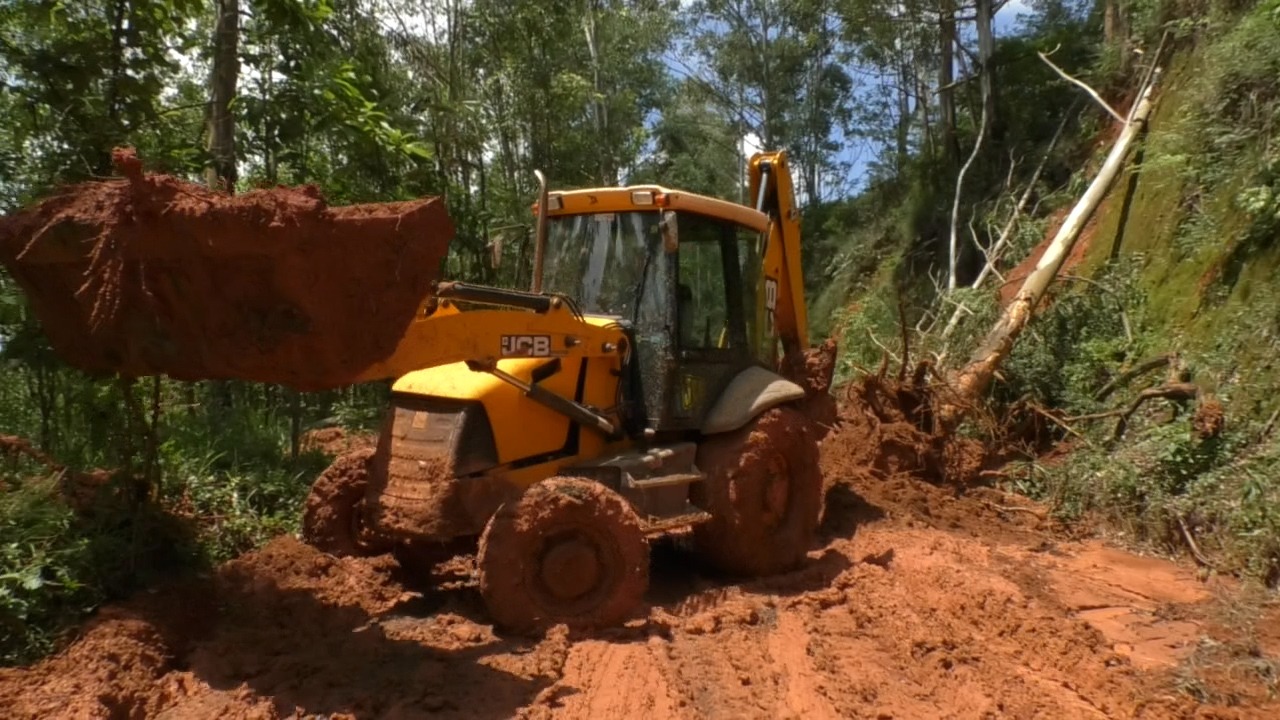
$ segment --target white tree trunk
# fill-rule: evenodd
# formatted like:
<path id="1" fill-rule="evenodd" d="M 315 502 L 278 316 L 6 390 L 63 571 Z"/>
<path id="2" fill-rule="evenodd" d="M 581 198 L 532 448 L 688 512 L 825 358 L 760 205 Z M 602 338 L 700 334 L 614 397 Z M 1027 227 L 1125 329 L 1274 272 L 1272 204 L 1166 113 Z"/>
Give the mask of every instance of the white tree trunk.
<path id="1" fill-rule="evenodd" d="M 1088 221 L 1095 211 L 1122 168 L 1131 146 L 1144 127 L 1153 107 L 1153 92 L 1156 81 L 1155 76 L 1142 94 L 1130 120 L 1094 180 L 1068 216 L 1034 270 L 1026 279 L 1013 300 L 1006 308 L 968 365 L 952 374 L 950 378 L 951 389 L 955 393 L 940 413 L 944 427 L 954 427 L 970 407 L 976 406 L 988 388 L 998 368 L 1011 352 L 1015 342 L 1025 328 Z"/>

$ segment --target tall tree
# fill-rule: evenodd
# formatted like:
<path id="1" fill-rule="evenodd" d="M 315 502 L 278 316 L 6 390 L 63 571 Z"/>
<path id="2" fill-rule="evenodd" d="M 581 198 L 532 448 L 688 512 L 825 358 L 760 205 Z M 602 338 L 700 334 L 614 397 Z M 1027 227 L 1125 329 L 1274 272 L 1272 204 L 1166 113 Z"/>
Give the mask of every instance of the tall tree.
<path id="1" fill-rule="evenodd" d="M 849 54 L 841 41 L 842 32 L 832 12 L 834 3 L 823 0 L 699 0 L 690 4 L 686 24 L 690 29 L 685 71 L 706 87 L 722 104 L 726 113 L 740 120 L 744 135 L 751 134 L 767 149 L 786 149 L 794 156 L 804 202 L 813 203 L 821 196 L 820 177 L 838 168 L 836 139 L 851 127 L 854 84 L 845 67 Z"/>
<path id="2" fill-rule="evenodd" d="M 240 9 L 239 0 L 215 0 L 215 21 L 212 70 L 210 80 L 210 99 L 207 115 L 207 147 L 211 161 L 206 171 L 206 181 L 209 186 L 221 188 L 234 193 L 237 179 L 235 132 L 235 117 L 230 106 L 236 94 L 240 65 L 239 51 Z"/>

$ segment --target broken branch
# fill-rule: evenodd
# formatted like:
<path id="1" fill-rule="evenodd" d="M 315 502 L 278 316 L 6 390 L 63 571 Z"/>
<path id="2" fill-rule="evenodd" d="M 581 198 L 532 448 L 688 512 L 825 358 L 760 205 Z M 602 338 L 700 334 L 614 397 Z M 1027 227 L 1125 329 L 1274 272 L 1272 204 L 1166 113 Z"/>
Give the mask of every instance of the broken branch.
<path id="1" fill-rule="evenodd" d="M 1122 437 L 1133 414 L 1148 400 L 1162 398 L 1179 402 L 1183 402 L 1195 399 L 1199 391 L 1198 386 L 1193 383 L 1174 383 L 1143 390 L 1125 411 L 1121 413 L 1111 439 L 1114 443 Z"/>
<path id="2" fill-rule="evenodd" d="M 1031 410 L 1053 423 L 1084 442 L 1089 443 L 1088 439 L 1081 433 L 1075 429 L 1064 419 L 1058 417 L 1046 409 L 1034 403 L 1028 403 L 1027 407 Z"/>
<path id="3" fill-rule="evenodd" d="M 1112 379 L 1095 394 L 1095 399 L 1099 401 L 1104 400 L 1120 387 L 1145 374 L 1159 368 L 1169 365 L 1172 355 L 1162 355 L 1142 362 Z"/>
<path id="4" fill-rule="evenodd" d="M 1194 558 L 1203 566 L 1212 570 L 1217 570 L 1216 566 L 1203 554 L 1194 540 L 1192 535 L 1183 517 L 1179 513 L 1173 512 L 1175 518 Z"/>
<path id="5" fill-rule="evenodd" d="M 1038 56 L 1056 72 L 1059 76 L 1083 89 L 1091 96 L 1094 101 L 1116 120 L 1122 124 L 1126 124 L 1130 121 L 1114 109 L 1102 98 L 1100 94 L 1087 84 L 1067 73 L 1061 68 L 1051 61 L 1045 53 L 1037 51 Z"/>
<path id="6" fill-rule="evenodd" d="M 953 290 L 957 288 L 958 244 L 957 224 L 964 180 L 966 175 L 981 149 L 987 132 L 987 104 L 983 103 L 979 131 L 972 151 L 960 170 L 956 180 L 950 226 L 949 263 L 948 290 Z"/>

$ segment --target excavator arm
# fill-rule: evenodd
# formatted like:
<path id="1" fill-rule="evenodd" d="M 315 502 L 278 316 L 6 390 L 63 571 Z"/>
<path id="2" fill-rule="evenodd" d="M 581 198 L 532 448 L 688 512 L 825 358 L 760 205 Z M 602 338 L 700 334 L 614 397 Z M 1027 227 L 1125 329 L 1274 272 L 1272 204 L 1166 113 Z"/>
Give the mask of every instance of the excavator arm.
<path id="1" fill-rule="evenodd" d="M 762 258 L 763 271 L 761 300 L 769 334 L 782 340 L 784 354 L 802 351 L 808 347 L 808 324 L 800 250 L 800 221 L 786 151 L 756 153 L 749 161 L 749 192 L 755 209 L 769 215 L 770 225 Z"/>

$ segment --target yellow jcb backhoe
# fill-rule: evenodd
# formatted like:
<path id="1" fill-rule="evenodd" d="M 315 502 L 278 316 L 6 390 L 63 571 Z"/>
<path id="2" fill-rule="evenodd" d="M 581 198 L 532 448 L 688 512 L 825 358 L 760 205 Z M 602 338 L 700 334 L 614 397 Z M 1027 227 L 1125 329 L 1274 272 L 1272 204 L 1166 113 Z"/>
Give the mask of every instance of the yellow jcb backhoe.
<path id="1" fill-rule="evenodd" d="M 495 622 L 510 629 L 531 630 L 559 622 L 576 627 L 616 624 L 633 612 L 647 588 L 650 538 L 691 529 L 697 552 L 723 571 L 744 575 L 771 574 L 798 566 L 810 547 L 822 508 L 817 436 L 801 410 L 806 388 L 778 373 L 782 360 L 808 348 L 798 220 L 786 154 L 756 154 L 749 163 L 752 207 L 651 185 L 549 192 L 542 174 L 530 291 L 441 282 L 391 356 L 359 379 L 395 378 L 388 414 L 365 474 L 326 473 L 317 481 L 304 514 L 304 538 L 330 552 L 371 552 L 478 537 L 479 587 Z"/>

